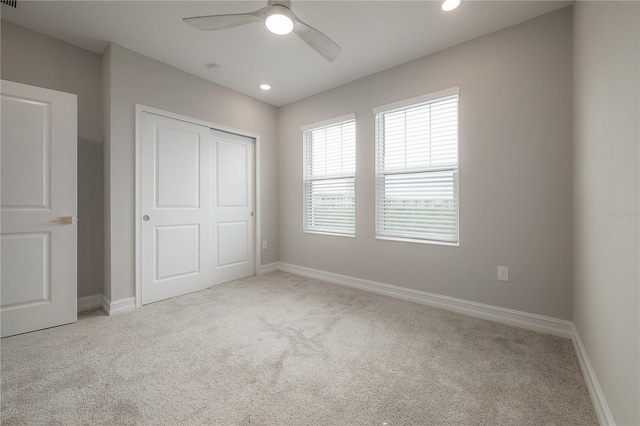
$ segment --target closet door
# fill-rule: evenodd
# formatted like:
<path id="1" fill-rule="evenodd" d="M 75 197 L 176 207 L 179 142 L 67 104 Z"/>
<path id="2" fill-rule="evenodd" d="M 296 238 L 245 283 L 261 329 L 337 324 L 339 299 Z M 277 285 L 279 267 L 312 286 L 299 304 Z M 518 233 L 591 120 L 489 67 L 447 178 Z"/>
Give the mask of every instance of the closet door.
<path id="1" fill-rule="evenodd" d="M 212 201 L 213 190 L 211 181 L 212 159 L 212 150 L 211 130 L 207 127 L 144 112 L 141 120 L 142 154 L 141 188 L 142 192 L 142 257 L 141 261 L 142 277 L 142 303 L 145 304 L 207 288 L 214 284 L 213 274 Z"/>
<path id="2" fill-rule="evenodd" d="M 216 283 L 225 282 L 255 274 L 255 226 L 254 203 L 254 139 L 214 130 L 212 136 L 214 143 L 214 160 L 215 168 L 214 177 L 215 197 L 213 212 L 215 239 L 215 269 L 214 274 Z"/>

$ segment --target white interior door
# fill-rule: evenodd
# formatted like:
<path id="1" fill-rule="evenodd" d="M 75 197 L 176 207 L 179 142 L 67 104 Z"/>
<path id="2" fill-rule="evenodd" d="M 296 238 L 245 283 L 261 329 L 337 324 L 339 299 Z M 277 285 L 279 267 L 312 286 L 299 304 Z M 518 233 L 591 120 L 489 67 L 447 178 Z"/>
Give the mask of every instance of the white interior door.
<path id="1" fill-rule="evenodd" d="M 142 153 L 142 257 L 141 261 L 142 283 L 142 303 L 145 304 L 207 288 L 214 284 L 212 277 L 213 242 L 211 225 L 212 205 L 211 183 L 212 149 L 210 128 L 149 113 L 143 113 L 141 121 Z"/>
<path id="2" fill-rule="evenodd" d="M 0 254 L 1 258 L 0 293 L 1 333 L 3 337 L 73 322 L 77 319 L 77 274 L 76 270 L 77 204 L 77 99 L 75 95 L 25 85 L 2 80 L 1 85 L 1 132 L 0 136 L 1 190 L 0 200 L 1 230 Z"/>
<path id="3" fill-rule="evenodd" d="M 249 138 L 223 132 L 212 130 L 212 136 L 214 144 L 214 179 L 215 197 L 213 212 L 215 239 L 215 265 L 214 278 L 216 284 L 255 274 L 255 247 L 254 184 L 254 140 Z"/>

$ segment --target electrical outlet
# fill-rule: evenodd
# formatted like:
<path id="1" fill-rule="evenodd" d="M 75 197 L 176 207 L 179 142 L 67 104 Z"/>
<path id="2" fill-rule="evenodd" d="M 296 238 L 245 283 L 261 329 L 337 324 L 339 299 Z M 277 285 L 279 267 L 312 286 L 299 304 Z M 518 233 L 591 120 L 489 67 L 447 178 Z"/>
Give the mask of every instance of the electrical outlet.
<path id="1" fill-rule="evenodd" d="M 503 281 L 508 282 L 509 280 L 509 267 L 499 266 L 497 268 L 497 278 L 499 281 Z"/>
<path id="2" fill-rule="evenodd" d="M 265 250 L 267 249 L 267 241 L 265 240 L 263 241 L 262 242 L 262 249 Z"/>

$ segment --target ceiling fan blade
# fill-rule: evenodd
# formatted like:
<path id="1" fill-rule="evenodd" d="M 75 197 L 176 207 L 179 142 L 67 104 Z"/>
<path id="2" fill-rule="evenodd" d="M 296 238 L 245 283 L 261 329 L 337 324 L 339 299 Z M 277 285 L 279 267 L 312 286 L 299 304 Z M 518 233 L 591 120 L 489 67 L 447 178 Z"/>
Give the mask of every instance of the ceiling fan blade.
<path id="1" fill-rule="evenodd" d="M 197 17 L 183 18 L 183 21 L 201 30 L 205 31 L 222 30 L 256 22 L 263 22 L 267 7 L 248 13 L 201 16 Z"/>
<path id="2" fill-rule="evenodd" d="M 342 50 L 339 45 L 321 32 L 303 22 L 299 18 L 295 17 L 295 22 L 293 32 L 301 38 L 306 43 L 326 59 L 331 62 L 334 62 L 342 52 Z"/>

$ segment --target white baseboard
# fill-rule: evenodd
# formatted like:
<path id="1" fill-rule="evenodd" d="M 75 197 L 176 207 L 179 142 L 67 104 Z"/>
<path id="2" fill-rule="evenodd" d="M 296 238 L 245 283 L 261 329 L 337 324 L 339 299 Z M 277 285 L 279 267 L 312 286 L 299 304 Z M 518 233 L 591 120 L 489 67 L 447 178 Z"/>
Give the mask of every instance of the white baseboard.
<path id="1" fill-rule="evenodd" d="M 129 311 L 135 310 L 136 306 L 134 297 L 127 298 L 114 301 L 112 301 L 107 297 L 103 295 L 102 298 L 102 307 L 105 312 L 109 315 L 113 315 Z"/>
<path id="2" fill-rule="evenodd" d="M 272 263 L 258 266 L 258 267 L 255 274 L 260 275 L 272 272 L 279 270 L 279 262 L 274 262 L 276 263 Z"/>
<path id="3" fill-rule="evenodd" d="M 471 316 L 515 326 L 526 329 L 551 334 L 565 338 L 572 338 L 572 323 L 568 321 L 480 303 L 426 292 L 362 279 L 280 262 L 277 266 L 279 270 L 328 282 L 414 302 Z"/>
<path id="4" fill-rule="evenodd" d="M 81 312 L 101 307 L 102 305 L 102 294 L 98 294 L 79 298 L 77 300 L 77 312 Z"/>
<path id="5" fill-rule="evenodd" d="M 596 375 L 594 371 L 582 342 L 578 330 L 572 322 L 572 332 L 573 336 L 572 341 L 589 392 L 593 403 L 596 414 L 601 425 L 615 425 L 615 421 L 609 407 Z"/>

